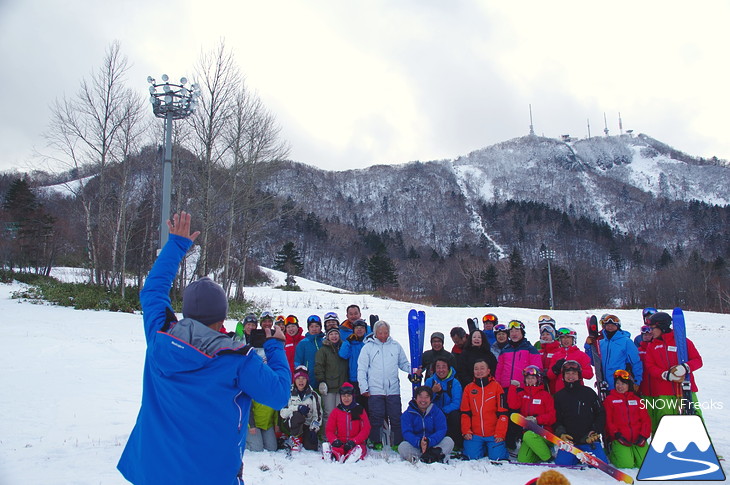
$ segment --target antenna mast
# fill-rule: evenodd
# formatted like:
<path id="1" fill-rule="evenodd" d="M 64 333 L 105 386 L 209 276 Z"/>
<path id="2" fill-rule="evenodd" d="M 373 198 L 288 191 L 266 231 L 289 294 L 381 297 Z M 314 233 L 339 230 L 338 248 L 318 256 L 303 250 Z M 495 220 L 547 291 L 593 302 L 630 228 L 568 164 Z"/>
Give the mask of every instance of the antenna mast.
<path id="1" fill-rule="evenodd" d="M 590 120 L 588 118 L 587 120 L 588 136 L 589 141 L 591 138 L 590 124 Z"/>
<path id="2" fill-rule="evenodd" d="M 604 111 L 604 132 L 605 136 L 609 136 L 609 131 L 607 125 L 606 114 Z"/>
<path id="3" fill-rule="evenodd" d="M 623 135 L 623 130 L 622 123 L 621 114 L 620 112 L 618 113 L 619 117 L 619 125 L 620 135 Z"/>
<path id="4" fill-rule="evenodd" d="M 530 136 L 534 136 L 535 135 L 534 131 L 532 113 L 531 108 L 531 104 L 529 104 L 530 121 L 529 130 L 529 134 Z"/>

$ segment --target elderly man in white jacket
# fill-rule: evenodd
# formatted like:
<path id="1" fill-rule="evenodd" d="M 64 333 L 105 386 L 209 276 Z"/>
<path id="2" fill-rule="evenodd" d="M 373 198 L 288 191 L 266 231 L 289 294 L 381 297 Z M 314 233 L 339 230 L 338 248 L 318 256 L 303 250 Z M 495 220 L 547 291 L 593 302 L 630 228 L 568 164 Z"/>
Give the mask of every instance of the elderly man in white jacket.
<path id="1" fill-rule="evenodd" d="M 386 416 L 388 417 L 393 434 L 393 440 L 391 444 L 399 444 L 402 440 L 400 419 L 402 411 L 400 393 L 399 368 L 406 373 L 410 372 L 410 363 L 401 345 L 390 337 L 390 326 L 387 322 L 380 320 L 373 325 L 374 334 L 368 337 L 358 359 L 358 382 L 362 395 L 368 398 L 368 413 L 371 424 L 370 442 L 375 450 L 382 449 L 381 430 Z"/>

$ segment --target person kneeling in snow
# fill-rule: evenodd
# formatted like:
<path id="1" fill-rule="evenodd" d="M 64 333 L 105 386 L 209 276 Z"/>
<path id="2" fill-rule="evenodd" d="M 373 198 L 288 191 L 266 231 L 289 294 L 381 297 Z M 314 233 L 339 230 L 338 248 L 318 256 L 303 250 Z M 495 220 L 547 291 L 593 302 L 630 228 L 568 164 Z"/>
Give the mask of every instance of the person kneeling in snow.
<path id="1" fill-rule="evenodd" d="M 289 445 L 293 451 L 301 451 L 301 447 L 311 451 L 316 451 L 318 447 L 317 433 L 322 419 L 322 413 L 321 398 L 311 387 L 308 382 L 309 378 L 306 366 L 298 366 L 294 371 L 291 395 L 288 405 L 279 412 L 284 422 L 284 426 L 289 430 Z"/>
<path id="2" fill-rule="evenodd" d="M 555 410 L 553 398 L 549 392 L 544 389 L 542 371 L 537 366 L 529 365 L 523 371 L 525 386 L 520 386 L 518 381 L 512 381 L 507 393 L 507 401 L 510 409 L 517 409 L 527 419 L 539 425 L 552 432 L 552 426 L 555 422 Z M 517 456 L 517 461 L 521 463 L 537 463 L 543 461 L 549 461 L 552 457 L 551 445 L 546 439 L 529 430 L 525 430 L 522 436 L 522 443 Z"/>
<path id="3" fill-rule="evenodd" d="M 643 462 L 649 446 L 647 442 L 651 432 L 651 420 L 647 409 L 642 406 L 640 398 L 632 390 L 636 387 L 629 372 L 625 370 L 615 370 L 614 375 L 614 383 L 615 387 L 607 396 L 604 401 L 606 420 L 605 430 L 612 442 L 610 454 L 611 462 L 619 468 L 639 468 Z"/>
<path id="4" fill-rule="evenodd" d="M 409 403 L 408 407 L 401 417 L 401 426 L 404 439 L 398 446 L 398 452 L 403 459 L 413 462 L 420 460 L 425 463 L 443 462 L 453 449 L 454 443 L 450 437 L 446 436 L 447 428 L 446 418 L 441 409 L 432 403 L 433 391 L 429 386 L 420 386 L 414 390 L 414 399 Z"/>
<path id="5" fill-rule="evenodd" d="M 367 414 L 363 407 L 354 401 L 354 387 L 350 382 L 346 382 L 339 387 L 340 402 L 331 413 L 326 425 L 326 434 L 327 442 L 322 444 L 323 459 L 327 460 L 333 459 L 342 463 L 346 461 L 356 462 L 366 455 L 365 443 L 371 430 L 370 422 Z"/>

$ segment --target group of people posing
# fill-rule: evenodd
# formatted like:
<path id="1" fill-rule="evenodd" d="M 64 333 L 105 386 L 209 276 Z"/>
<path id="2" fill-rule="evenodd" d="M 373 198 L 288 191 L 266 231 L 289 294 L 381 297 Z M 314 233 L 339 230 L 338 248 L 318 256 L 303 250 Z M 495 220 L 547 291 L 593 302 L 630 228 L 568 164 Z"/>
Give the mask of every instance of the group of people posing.
<path id="1" fill-rule="evenodd" d="M 246 448 L 253 451 L 285 449 L 321 451 L 324 456 L 341 462 L 360 460 L 369 448 L 377 450 L 389 445 L 408 461 L 442 462 L 454 456 L 466 459 L 514 460 L 525 463 L 552 462 L 562 465 L 576 465 L 576 456 L 564 450 L 555 450 L 549 441 L 509 421 L 509 414 L 516 411 L 584 451 L 624 469 L 640 466 L 648 448 L 648 442 L 662 415 L 677 412 L 678 387 L 687 373 L 695 393 L 694 372 L 702 366 L 702 359 L 691 341 L 687 340 L 689 361 L 679 365 L 670 315 L 652 308 L 643 310 L 644 326 L 634 340 L 614 314 L 601 316 L 599 340 L 605 399 L 583 382 L 594 377 L 592 338 L 587 338 L 582 350 L 577 345 L 577 333 L 573 328 L 559 327 L 548 314 L 538 317 L 539 341 L 532 344 L 527 340 L 525 324 L 515 319 L 503 325 L 494 314 L 484 315 L 481 329 L 451 328 L 452 350 L 446 350 L 444 333 L 434 332 L 430 337 L 430 348 L 422 354 L 422 367 L 414 372 L 402 346 L 390 337 L 390 324 L 375 317 L 372 326 L 363 319 L 358 305 L 349 305 L 342 323 L 335 312 L 307 317 L 305 334 L 296 316 L 249 315 L 236 327 L 235 338 L 251 344 L 259 322 L 264 329 L 278 324 L 285 334 L 285 349 L 293 379 L 288 406 L 278 410 L 253 402 Z M 403 413 L 399 370 L 407 374 L 414 387 L 413 397 Z"/>

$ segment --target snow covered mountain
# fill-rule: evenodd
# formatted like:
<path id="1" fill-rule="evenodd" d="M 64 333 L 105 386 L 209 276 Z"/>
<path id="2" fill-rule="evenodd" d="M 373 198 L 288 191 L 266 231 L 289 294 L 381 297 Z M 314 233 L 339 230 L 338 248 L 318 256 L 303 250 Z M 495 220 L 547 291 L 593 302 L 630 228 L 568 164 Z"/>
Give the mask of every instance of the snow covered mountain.
<path id="1" fill-rule="evenodd" d="M 655 239 L 654 231 L 658 228 L 668 229 L 663 236 L 666 243 L 694 243 L 703 229 L 690 234 L 685 230 L 692 204 L 730 205 L 730 168 L 716 160 L 709 161 L 684 154 L 646 135 L 593 138 L 575 141 L 526 136 L 481 149 L 455 159 L 371 167 L 360 170 L 328 172 L 293 162 L 284 163 L 264 184 L 266 189 L 290 198 L 297 204 L 321 217 L 377 231 L 402 231 L 442 252 L 453 245 L 490 243 L 495 256 L 505 256 L 503 246 L 514 242 L 497 227 L 492 227 L 484 217 L 484 205 L 512 200 L 541 203 L 570 215 L 607 223 L 613 229 L 650 240 Z"/>

